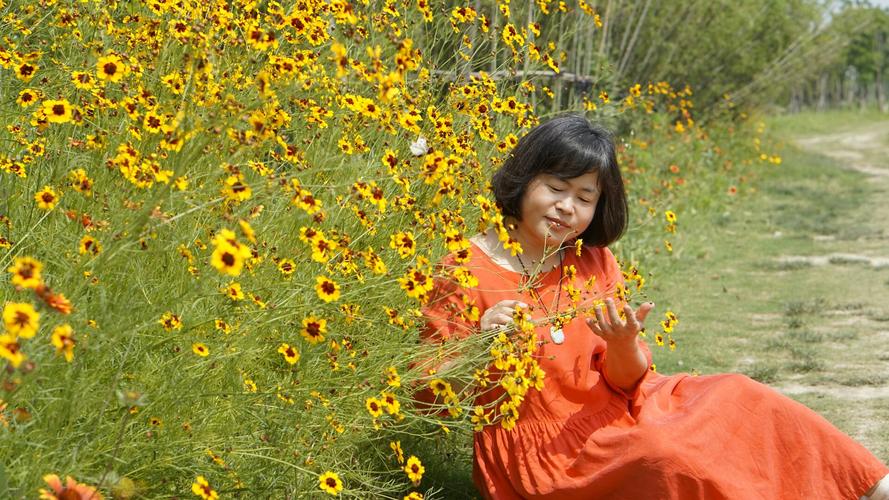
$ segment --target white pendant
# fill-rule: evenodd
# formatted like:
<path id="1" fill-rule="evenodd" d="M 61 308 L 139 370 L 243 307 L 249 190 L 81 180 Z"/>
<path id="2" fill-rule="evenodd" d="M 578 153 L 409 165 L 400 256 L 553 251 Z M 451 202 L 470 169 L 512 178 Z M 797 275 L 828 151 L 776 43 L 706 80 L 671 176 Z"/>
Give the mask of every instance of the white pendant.
<path id="1" fill-rule="evenodd" d="M 556 329 L 554 326 L 550 328 L 551 336 L 552 341 L 556 344 L 562 344 L 565 339 L 564 331 L 560 328 Z"/>

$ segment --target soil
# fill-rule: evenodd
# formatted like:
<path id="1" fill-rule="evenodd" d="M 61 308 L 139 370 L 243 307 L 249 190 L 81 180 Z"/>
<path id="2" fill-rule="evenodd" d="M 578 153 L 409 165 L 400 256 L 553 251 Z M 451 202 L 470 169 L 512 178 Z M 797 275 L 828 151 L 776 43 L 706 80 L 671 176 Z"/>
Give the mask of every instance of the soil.
<path id="1" fill-rule="evenodd" d="M 830 353 L 830 358 L 824 359 L 826 369 L 817 373 L 802 373 L 776 379 L 772 386 L 814 408 L 885 460 L 889 457 L 889 282 L 885 282 L 885 269 L 889 267 L 889 121 L 831 133 L 801 137 L 793 141 L 801 149 L 836 159 L 838 167 L 861 172 L 873 189 L 868 193 L 848 192 L 847 196 L 867 196 L 867 200 L 860 205 L 865 212 L 854 218 L 862 227 L 856 238 L 844 240 L 822 235 L 811 235 L 816 255 L 781 255 L 777 262 L 795 268 L 793 272 L 818 273 L 823 276 L 841 275 L 846 280 L 860 284 L 856 292 L 841 298 L 842 308 L 835 304 L 816 309 L 813 325 L 806 330 L 823 339 L 819 347 L 821 353 Z M 843 273 L 825 273 L 825 268 L 840 267 Z"/>

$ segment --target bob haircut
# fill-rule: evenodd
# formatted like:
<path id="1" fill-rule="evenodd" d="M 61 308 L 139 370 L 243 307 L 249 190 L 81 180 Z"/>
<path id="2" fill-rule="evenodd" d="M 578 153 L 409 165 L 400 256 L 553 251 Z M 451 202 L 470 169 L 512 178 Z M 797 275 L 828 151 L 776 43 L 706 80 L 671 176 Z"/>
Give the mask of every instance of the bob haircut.
<path id="1" fill-rule="evenodd" d="M 537 175 L 545 173 L 566 180 L 594 171 L 598 177 L 600 195 L 592 222 L 578 237 L 588 246 L 604 247 L 618 240 L 628 225 L 628 207 L 624 185 L 617 161 L 612 134 L 602 127 L 577 114 L 558 116 L 535 127 L 520 139 L 500 168 L 492 177 L 492 187 L 496 202 L 504 217 L 511 216 L 521 221 L 521 204 L 528 185 Z"/>

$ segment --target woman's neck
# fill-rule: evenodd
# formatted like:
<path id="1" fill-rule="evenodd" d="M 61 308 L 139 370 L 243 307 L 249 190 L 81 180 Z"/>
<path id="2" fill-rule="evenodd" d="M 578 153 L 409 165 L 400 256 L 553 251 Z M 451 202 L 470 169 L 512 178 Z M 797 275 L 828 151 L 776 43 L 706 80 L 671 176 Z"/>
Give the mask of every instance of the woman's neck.
<path id="1" fill-rule="evenodd" d="M 526 267 L 528 272 L 542 271 L 546 272 L 558 266 L 562 258 L 560 248 L 557 244 L 544 246 L 544 245 L 524 237 L 517 229 L 509 230 L 510 236 L 519 242 L 523 250 L 520 257 L 512 257 L 517 260 Z"/>

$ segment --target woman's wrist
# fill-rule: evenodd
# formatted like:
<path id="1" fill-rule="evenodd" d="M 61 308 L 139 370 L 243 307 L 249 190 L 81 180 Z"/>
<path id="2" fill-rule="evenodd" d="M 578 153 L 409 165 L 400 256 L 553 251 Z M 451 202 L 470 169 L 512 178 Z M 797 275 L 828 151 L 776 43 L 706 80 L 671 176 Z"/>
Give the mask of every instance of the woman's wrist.
<path id="1" fill-rule="evenodd" d="M 636 336 L 628 339 L 615 339 L 606 341 L 607 349 L 609 352 L 623 354 L 634 354 L 640 350 Z"/>

